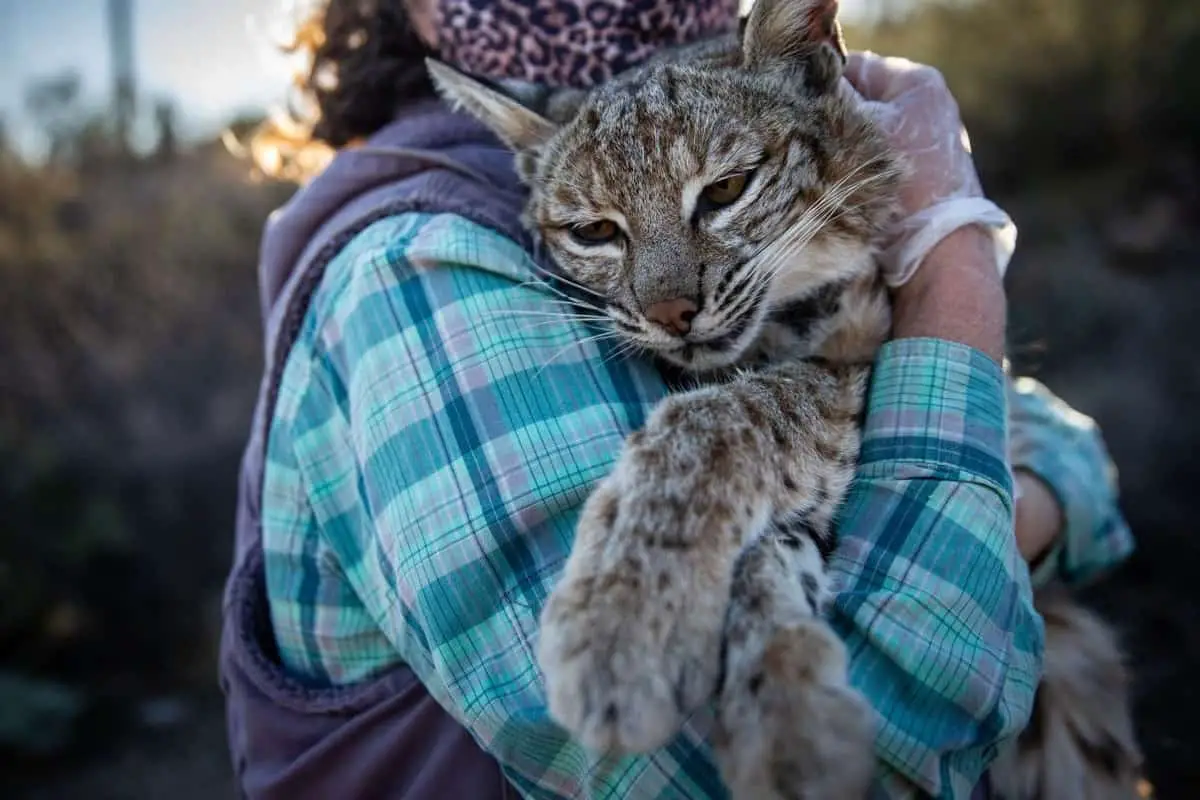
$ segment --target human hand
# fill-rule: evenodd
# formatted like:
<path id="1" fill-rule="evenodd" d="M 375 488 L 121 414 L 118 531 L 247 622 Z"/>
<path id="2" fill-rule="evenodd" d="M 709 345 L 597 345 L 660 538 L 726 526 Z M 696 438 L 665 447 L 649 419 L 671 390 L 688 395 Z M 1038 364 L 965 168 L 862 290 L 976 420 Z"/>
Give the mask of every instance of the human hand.
<path id="1" fill-rule="evenodd" d="M 983 195 L 957 105 L 940 74 L 935 69 L 902 59 L 886 58 L 868 53 L 851 53 L 846 70 L 847 87 L 894 147 L 908 162 L 910 172 L 901 190 L 902 219 L 880 256 L 885 280 L 895 289 L 893 331 L 894 338 L 929 337 L 961 342 L 1002 360 L 1006 310 L 1001 278 L 1015 243 L 1015 228 L 1007 214 Z"/>
<path id="2" fill-rule="evenodd" d="M 897 288 L 895 331 L 897 337 L 933 336 L 968 343 L 1000 359 L 1002 355 L 1004 300 L 1000 278 L 1015 245 L 1015 229 L 1007 215 L 984 197 L 956 102 L 938 71 L 903 59 L 885 58 L 869 53 L 851 53 L 844 76 L 860 97 L 860 102 L 887 137 L 891 145 L 908 159 L 911 172 L 900 193 L 904 219 L 884 256 L 886 277 Z M 1062 504 L 1035 475 L 1019 470 L 1015 473 L 1016 533 L 1021 554 L 1031 563 L 1048 551 L 1063 531 Z M 980 225 L 992 227 L 993 251 Z"/>
<path id="3" fill-rule="evenodd" d="M 1015 228 L 1007 214 L 985 197 L 971 156 L 969 139 L 961 121 L 958 105 L 938 70 L 900 58 L 886 58 L 870 53 L 850 53 L 844 77 L 859 96 L 862 107 L 886 136 L 891 146 L 906 158 L 911 172 L 900 193 L 904 216 L 882 256 L 886 278 L 893 288 L 909 282 L 934 247 L 951 233 L 969 225 L 984 226 L 994 236 L 998 269 L 1002 275 L 1015 246 Z"/>

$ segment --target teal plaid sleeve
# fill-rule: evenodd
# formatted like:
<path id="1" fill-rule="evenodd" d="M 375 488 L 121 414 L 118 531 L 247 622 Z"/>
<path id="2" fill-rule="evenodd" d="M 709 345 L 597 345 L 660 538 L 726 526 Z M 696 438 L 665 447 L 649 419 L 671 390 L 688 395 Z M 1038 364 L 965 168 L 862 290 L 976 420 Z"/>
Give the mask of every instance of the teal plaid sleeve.
<path id="1" fill-rule="evenodd" d="M 1027 470 L 1042 480 L 1052 491 L 1063 509 L 1065 525 L 1062 534 L 1035 574 L 1035 585 L 1057 578 L 1069 584 L 1082 584 L 1094 580 L 1125 560 L 1133 553 L 1135 541 L 1118 505 L 1117 474 L 1097 425 L 1092 419 L 1071 408 L 1042 384 L 1030 378 L 1019 378 L 1012 383 L 1009 392 L 1011 427 L 1011 456 L 1014 468 Z"/>
<path id="2" fill-rule="evenodd" d="M 871 700 L 880 721 L 877 742 L 884 782 L 892 796 L 908 796 L 919 790 L 935 797 L 967 797 L 1003 739 L 1017 733 L 1028 720 L 1041 667 L 1043 628 L 1033 608 L 1028 570 L 1017 549 L 1013 529 L 1012 485 L 1006 450 L 1007 424 L 1005 378 L 1001 367 L 977 351 L 942 340 L 901 339 L 884 345 L 873 374 L 859 470 L 839 519 L 840 542 L 832 564 L 839 583 L 832 618 L 851 650 L 851 680 Z"/>
<path id="3" fill-rule="evenodd" d="M 623 441 L 667 390 L 657 372 L 641 360 L 621 358 L 616 343 L 577 319 L 536 281 L 533 265 L 515 242 L 453 216 L 404 215 L 375 222 L 329 265 L 287 364 L 269 439 L 264 491 L 264 545 L 272 620 L 282 659 L 291 672 L 316 683 L 352 684 L 401 661 L 408 663 L 435 698 L 493 754 L 525 797 L 724 798 L 707 739 L 712 714 L 699 712 L 672 745 L 647 757 L 597 759 L 567 739 L 548 719 L 534 654 L 538 613 L 569 552 L 577 513 L 596 480 L 608 472 Z M 1030 616 L 1027 572 L 1012 560 L 1010 487 L 1004 450 L 1004 392 L 989 361 L 966 348 L 942 342 L 896 342 L 880 354 L 861 471 L 843 519 L 837 623 L 851 645 L 853 679 L 881 711 L 881 789 L 894 797 L 910 796 L 916 785 L 946 797 L 976 779 L 994 741 L 1012 731 L 1030 708 L 1040 629 Z"/>

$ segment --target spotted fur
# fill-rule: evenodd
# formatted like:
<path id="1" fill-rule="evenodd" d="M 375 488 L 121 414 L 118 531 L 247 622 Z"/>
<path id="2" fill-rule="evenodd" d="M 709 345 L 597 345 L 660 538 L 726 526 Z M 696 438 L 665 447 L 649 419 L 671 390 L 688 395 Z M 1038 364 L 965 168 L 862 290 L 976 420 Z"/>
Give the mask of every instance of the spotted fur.
<path id="1" fill-rule="evenodd" d="M 480 118 L 514 149 L 519 172 L 531 189 L 523 219 L 548 251 L 577 302 L 634 344 L 692 378 L 699 387 L 667 397 L 626 444 L 615 467 L 585 503 L 565 572 L 543 608 L 538 651 L 552 717 L 591 749 L 644 753 L 667 743 L 690 713 L 717 696 L 717 757 L 735 798 L 851 798 L 865 796 L 874 766 L 872 711 L 847 682 L 845 647 L 821 617 L 830 595 L 825 562 L 834 545 L 832 521 L 854 474 L 869 365 L 890 330 L 890 308 L 875 258 L 882 235 L 895 220 L 904 164 L 840 85 L 844 56 L 833 0 L 758 0 L 738 35 L 700 43 L 656 59 L 587 93 L 482 83 L 432 61 L 429 69 L 444 95 Z M 653 310 L 683 300 L 689 315 L 666 325 Z"/>

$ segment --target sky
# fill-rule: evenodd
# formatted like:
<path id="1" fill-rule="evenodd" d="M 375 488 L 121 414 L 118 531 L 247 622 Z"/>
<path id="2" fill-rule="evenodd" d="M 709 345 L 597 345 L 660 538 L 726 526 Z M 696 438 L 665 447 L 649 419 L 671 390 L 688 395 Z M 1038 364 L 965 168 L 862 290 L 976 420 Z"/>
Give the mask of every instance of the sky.
<path id="1" fill-rule="evenodd" d="M 287 19 L 287 0 L 135 0 L 135 55 L 139 98 L 147 102 L 162 96 L 176 100 L 184 127 L 194 134 L 215 131 L 236 111 L 280 103 L 288 80 L 287 64 L 272 52 L 270 35 L 280 32 Z M 108 49 L 106 0 L 0 0 L 0 112 L 10 128 L 20 130 L 22 126 L 13 122 L 23 105 L 25 87 L 33 80 L 74 70 L 82 74 L 84 98 L 93 105 L 105 103 L 111 91 L 112 79 Z"/>
<path id="2" fill-rule="evenodd" d="M 212 134 L 240 110 L 258 110 L 282 103 L 289 78 L 287 63 L 273 51 L 271 40 L 285 34 L 295 0 L 135 0 L 135 56 L 141 101 L 168 96 L 176 101 L 184 131 L 192 135 Z M 107 101 L 112 84 L 107 38 L 106 0 L 0 0 L 0 113 L 10 134 L 22 142 L 32 133 L 21 115 L 25 88 L 31 80 L 75 70 L 82 75 L 85 100 L 97 106 Z M 842 0 L 843 14 L 853 15 L 867 0 Z"/>

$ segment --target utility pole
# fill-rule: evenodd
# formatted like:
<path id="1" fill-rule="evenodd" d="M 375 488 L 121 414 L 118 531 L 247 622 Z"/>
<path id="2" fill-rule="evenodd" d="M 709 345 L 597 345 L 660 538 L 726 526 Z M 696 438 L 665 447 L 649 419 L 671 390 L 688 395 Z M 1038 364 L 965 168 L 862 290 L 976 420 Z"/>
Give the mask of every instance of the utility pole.
<path id="1" fill-rule="evenodd" d="M 123 154 L 131 152 L 131 136 L 136 110 L 136 94 L 134 49 L 133 0 L 108 0 L 109 22 L 109 34 L 114 84 L 113 111 L 115 120 L 117 143 Z"/>

